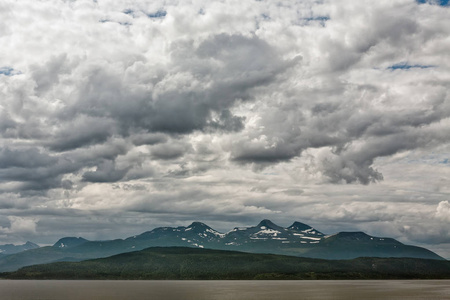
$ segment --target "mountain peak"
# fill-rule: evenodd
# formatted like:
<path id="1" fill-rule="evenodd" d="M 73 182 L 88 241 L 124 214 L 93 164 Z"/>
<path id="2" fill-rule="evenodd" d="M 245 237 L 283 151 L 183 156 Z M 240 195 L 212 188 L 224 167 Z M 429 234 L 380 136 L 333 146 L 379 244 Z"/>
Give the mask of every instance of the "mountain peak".
<path id="1" fill-rule="evenodd" d="M 196 229 L 201 230 L 212 229 L 209 226 L 201 222 L 196 222 L 198 221 L 194 222 L 187 227 L 188 228 Z"/>
<path id="2" fill-rule="evenodd" d="M 363 232 L 359 231 L 354 231 L 356 232 L 340 232 L 329 237 L 330 240 L 334 240 L 349 241 L 347 242 L 354 241 L 366 241 L 373 240 L 374 237 L 371 236 Z"/>
<path id="3" fill-rule="evenodd" d="M 36 244 L 32 242 L 28 241 L 23 245 L 25 246 L 35 248 L 39 248 L 39 245 Z"/>
<path id="4" fill-rule="evenodd" d="M 89 241 L 81 237 L 64 237 L 66 238 L 62 238 L 56 242 L 53 246 L 53 247 L 60 248 L 68 248 L 77 246 L 82 244 L 86 242 L 88 242 Z"/>
<path id="5" fill-rule="evenodd" d="M 296 221 L 286 229 L 296 232 L 300 232 L 306 234 L 310 234 L 320 236 L 324 236 L 324 234 L 309 225 Z"/>
<path id="6" fill-rule="evenodd" d="M 292 225 L 287 228 L 289 229 L 293 229 L 301 231 L 311 229 L 312 227 L 306 224 L 296 221 L 292 224 Z"/>
<path id="7" fill-rule="evenodd" d="M 267 228 L 274 229 L 278 229 L 281 227 L 275 224 L 271 221 L 267 219 L 265 219 L 261 221 L 257 226 L 257 227 L 261 227 L 263 226 Z"/>
<path id="8" fill-rule="evenodd" d="M 259 225 L 266 226 L 271 224 L 275 224 L 273 222 L 268 219 L 263 219 L 263 220 L 259 222 L 258 227 Z"/>

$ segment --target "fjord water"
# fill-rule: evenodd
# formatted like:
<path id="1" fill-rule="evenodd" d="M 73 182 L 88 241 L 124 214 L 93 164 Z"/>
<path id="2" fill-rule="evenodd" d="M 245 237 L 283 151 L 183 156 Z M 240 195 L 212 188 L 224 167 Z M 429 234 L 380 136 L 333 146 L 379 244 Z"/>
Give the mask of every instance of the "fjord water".
<path id="1" fill-rule="evenodd" d="M 0 300 L 55 300 L 63 299 L 67 300 L 84 299 L 109 300 L 161 299 L 176 300 L 200 300 L 204 299 L 227 300 L 285 299 L 289 300 L 306 299 L 393 299 L 450 299 L 450 280 L 396 280 L 314 281 L 92 281 L 48 280 L 44 281 L 34 280 L 0 280 Z"/>

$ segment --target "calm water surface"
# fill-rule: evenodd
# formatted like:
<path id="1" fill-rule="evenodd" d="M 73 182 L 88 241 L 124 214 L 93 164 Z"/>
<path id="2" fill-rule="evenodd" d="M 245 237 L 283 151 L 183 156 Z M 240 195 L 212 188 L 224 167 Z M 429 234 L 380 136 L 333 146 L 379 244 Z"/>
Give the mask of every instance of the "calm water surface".
<path id="1" fill-rule="evenodd" d="M 230 300 L 293 299 L 413 299 L 450 299 L 450 280 L 386 281 L 382 280 L 378 281 L 34 281 L 0 280 L 0 300 L 52 300 L 93 299 L 97 300 L 172 299 L 181 300 L 185 299 L 200 300 L 205 299 Z"/>

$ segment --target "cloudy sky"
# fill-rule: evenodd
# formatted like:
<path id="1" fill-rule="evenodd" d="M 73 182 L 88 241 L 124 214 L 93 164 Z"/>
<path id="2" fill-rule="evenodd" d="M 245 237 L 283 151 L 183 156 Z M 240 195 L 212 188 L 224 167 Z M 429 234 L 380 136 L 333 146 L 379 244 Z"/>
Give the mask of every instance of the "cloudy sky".
<path id="1" fill-rule="evenodd" d="M 61 236 L 82 236 L 89 239 L 123 238 L 161 226 L 187 225 L 193 221 L 202 221 L 218 230 L 227 231 L 236 226 L 251 226 L 265 217 L 284 227 L 297 220 L 309 224 L 326 233 L 362 230 L 372 235 L 393 237 L 405 243 L 425 246 L 450 259 L 450 9 L 448 1 L 424 0 L 248 0 L 125 0 L 121 1 L 91 0 L 2 0 L 0 9 L 0 243 L 22 243 L 29 240 L 42 244 L 54 243 Z"/>

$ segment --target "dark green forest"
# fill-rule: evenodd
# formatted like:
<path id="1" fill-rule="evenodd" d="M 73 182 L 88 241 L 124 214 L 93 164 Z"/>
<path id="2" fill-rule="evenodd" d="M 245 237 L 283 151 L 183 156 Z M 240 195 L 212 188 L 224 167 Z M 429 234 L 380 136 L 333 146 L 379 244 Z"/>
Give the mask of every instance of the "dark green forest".
<path id="1" fill-rule="evenodd" d="M 360 258 L 349 260 L 326 260 L 267 254 L 255 254 L 239 252 L 180 247 L 156 247 L 139 251 L 117 255 L 106 258 L 96 259 L 79 262 L 62 262 L 24 267 L 15 272 L 5 273 L 0 274 L 2 279 L 91 279 L 152 280 L 161 279 L 184 280 L 192 279 L 205 280 L 272 279 L 450 279 L 450 261 L 407 258 Z"/>

